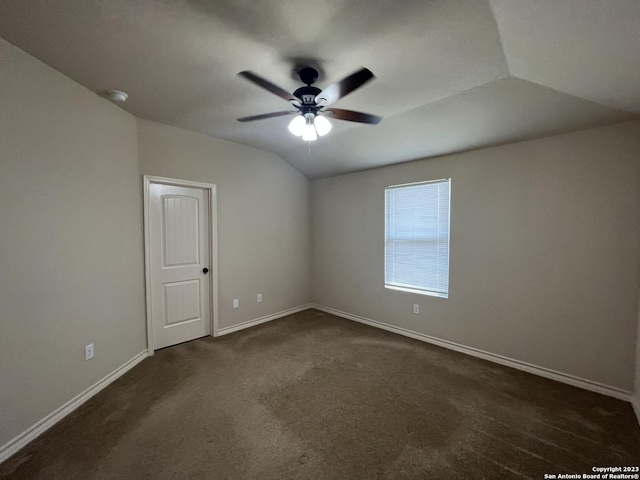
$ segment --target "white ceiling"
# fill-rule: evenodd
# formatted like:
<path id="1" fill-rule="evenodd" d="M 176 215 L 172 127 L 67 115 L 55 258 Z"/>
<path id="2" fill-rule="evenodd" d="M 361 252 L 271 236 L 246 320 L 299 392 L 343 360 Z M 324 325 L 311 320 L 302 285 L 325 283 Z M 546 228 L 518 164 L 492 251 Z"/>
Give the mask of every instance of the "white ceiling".
<path id="1" fill-rule="evenodd" d="M 315 178 L 628 120 L 640 114 L 640 0 L 494 0 L 490 1 L 384 0 L 173 0 L 60 0 L 54 3 L 37 0 L 5 0 L 0 3 L 0 36 L 94 91 L 120 89 L 131 95 L 123 107 L 134 115 L 276 153 L 308 177 Z M 334 105 L 384 116 L 383 122 L 376 126 L 333 121 L 334 130 L 310 146 L 288 132 L 286 117 L 247 123 L 236 122 L 237 117 L 289 109 L 287 103 L 235 76 L 240 71 L 249 69 L 290 91 L 301 85 L 293 71 L 306 63 L 321 70 L 320 88 L 366 65 L 378 78 Z"/>

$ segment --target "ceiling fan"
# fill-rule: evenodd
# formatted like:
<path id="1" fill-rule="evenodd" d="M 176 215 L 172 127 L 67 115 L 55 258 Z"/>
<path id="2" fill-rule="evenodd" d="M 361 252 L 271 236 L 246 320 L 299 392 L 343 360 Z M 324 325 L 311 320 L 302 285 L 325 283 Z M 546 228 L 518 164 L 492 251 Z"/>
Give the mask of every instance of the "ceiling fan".
<path id="1" fill-rule="evenodd" d="M 296 115 L 289 125 L 289 129 L 294 135 L 299 136 L 306 141 L 314 141 L 320 136 L 326 135 L 333 128 L 326 117 L 340 120 L 370 124 L 378 124 L 383 118 L 379 116 L 349 110 L 334 108 L 326 108 L 363 85 L 375 77 L 369 69 L 363 68 L 322 90 L 312 85 L 318 80 L 318 71 L 311 67 L 304 67 L 299 72 L 300 79 L 306 85 L 295 90 L 292 94 L 277 86 L 265 79 L 249 71 L 242 71 L 238 75 L 264 89 L 290 102 L 297 110 L 282 111 L 239 118 L 238 121 L 245 122 L 283 116 Z"/>

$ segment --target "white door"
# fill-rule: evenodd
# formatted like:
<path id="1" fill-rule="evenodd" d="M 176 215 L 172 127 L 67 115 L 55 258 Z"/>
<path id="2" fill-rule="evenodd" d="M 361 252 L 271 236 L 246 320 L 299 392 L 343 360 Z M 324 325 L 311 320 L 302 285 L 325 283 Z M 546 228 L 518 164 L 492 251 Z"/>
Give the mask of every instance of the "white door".
<path id="1" fill-rule="evenodd" d="M 209 191 L 204 189 L 174 186 L 152 183 L 149 189 L 149 245 L 151 309 L 153 332 L 153 348 L 157 349 L 202 337 L 210 334 L 210 283 L 209 220 Z"/>

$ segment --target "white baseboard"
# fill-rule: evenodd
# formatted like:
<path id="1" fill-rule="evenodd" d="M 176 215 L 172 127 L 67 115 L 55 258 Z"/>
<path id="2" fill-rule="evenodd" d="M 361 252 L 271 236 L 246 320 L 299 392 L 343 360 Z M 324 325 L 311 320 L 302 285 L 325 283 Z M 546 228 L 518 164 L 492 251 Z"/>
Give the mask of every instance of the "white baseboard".
<path id="1" fill-rule="evenodd" d="M 235 325 L 228 327 L 222 328 L 218 330 L 218 336 L 224 335 L 248 328 L 264 323 L 289 315 L 312 308 L 312 304 L 306 304 L 269 315 Z"/>
<path id="2" fill-rule="evenodd" d="M 344 312 L 335 309 L 313 304 L 312 308 L 344 318 L 399 334 L 466 354 L 550 379 L 633 403 L 631 392 L 589 380 L 531 364 L 471 347 L 405 329 L 374 320 Z M 639 406 L 633 404 L 640 422 Z"/>
<path id="3" fill-rule="evenodd" d="M 42 419 L 25 431 L 1 447 L 0 448 L 0 464 L 7 459 L 30 442 L 35 439 L 99 392 L 138 364 L 148 356 L 148 352 L 145 350 L 100 380 Z"/>
<path id="4" fill-rule="evenodd" d="M 524 362 L 441 339 L 344 312 L 331 308 L 313 304 L 308 304 L 221 329 L 217 332 L 219 336 L 231 333 L 312 308 L 344 318 L 453 350 L 574 386 L 631 402 L 640 424 L 640 399 L 633 397 L 631 393 L 627 391 Z M 103 389 L 148 357 L 146 349 L 54 411 L 0 448 L 0 464 L 76 409 Z"/>

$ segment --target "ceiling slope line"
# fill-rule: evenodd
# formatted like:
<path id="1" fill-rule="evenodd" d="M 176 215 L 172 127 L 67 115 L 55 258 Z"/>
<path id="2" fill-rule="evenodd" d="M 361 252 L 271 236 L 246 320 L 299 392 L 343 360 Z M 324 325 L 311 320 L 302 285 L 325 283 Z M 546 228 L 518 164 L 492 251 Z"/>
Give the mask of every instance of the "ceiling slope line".
<path id="1" fill-rule="evenodd" d="M 383 121 L 397 118 L 403 115 L 417 111 L 425 107 L 436 105 L 441 102 L 446 101 L 461 95 L 467 94 L 473 90 L 495 83 L 508 78 L 512 78 L 512 75 L 504 75 L 486 82 L 480 83 L 440 98 L 436 100 L 422 104 L 410 109 L 390 115 L 386 115 Z M 368 126 L 355 124 L 354 126 L 349 125 L 350 128 L 334 135 L 333 138 L 341 138 L 346 136 L 353 128 L 372 128 Z M 300 145 L 296 145 L 282 152 L 283 155 L 293 152 L 297 150 L 302 150 L 306 149 L 306 145 L 303 149 Z"/>
<path id="2" fill-rule="evenodd" d="M 491 16 L 494 22 L 495 28 L 497 32 L 500 45 L 500 48 L 504 62 L 507 68 L 508 76 L 512 76 L 512 70 L 508 60 L 504 45 L 502 30 L 498 21 L 493 4 L 491 0 L 488 1 L 489 7 L 490 12 L 491 10 Z"/>
<path id="3" fill-rule="evenodd" d="M 640 118 L 640 112 L 635 112 L 631 110 L 624 110 L 617 107 L 580 96 L 575 95 L 549 86 L 539 82 L 534 81 L 515 75 L 511 74 L 510 77 L 533 84 L 553 92 L 564 95 L 601 107 L 610 109 L 618 112 L 622 114 L 626 114 L 630 115 L 630 118 L 625 120 L 621 120 L 621 122 L 627 121 L 634 118 Z"/>

